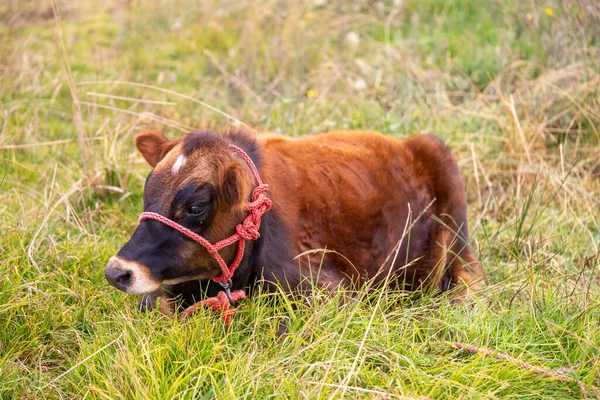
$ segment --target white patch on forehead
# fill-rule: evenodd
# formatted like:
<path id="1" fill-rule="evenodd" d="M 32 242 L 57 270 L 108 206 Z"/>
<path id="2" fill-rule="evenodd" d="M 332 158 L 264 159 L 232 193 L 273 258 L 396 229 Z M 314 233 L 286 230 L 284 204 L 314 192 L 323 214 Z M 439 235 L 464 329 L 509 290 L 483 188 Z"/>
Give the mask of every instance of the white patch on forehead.
<path id="1" fill-rule="evenodd" d="M 183 155 L 179 155 L 176 160 L 172 167 L 172 173 L 173 175 L 177 174 L 181 167 L 185 164 L 187 160 L 185 156 Z"/>

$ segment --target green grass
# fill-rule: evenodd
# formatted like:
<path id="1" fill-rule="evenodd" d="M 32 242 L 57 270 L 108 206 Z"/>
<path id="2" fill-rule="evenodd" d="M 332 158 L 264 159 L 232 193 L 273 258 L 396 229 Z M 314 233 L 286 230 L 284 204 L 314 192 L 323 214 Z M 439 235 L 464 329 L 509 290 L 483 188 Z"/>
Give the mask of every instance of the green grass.
<path id="1" fill-rule="evenodd" d="M 407 398 L 592 398 L 600 396 L 600 202 L 600 10 L 593 0 L 540 1 L 408 0 L 401 2 L 201 2 L 133 1 L 59 2 L 63 20 L 56 25 L 50 3 L 10 1 L 0 7 L 0 398 Z M 134 149 L 133 138 L 139 130 L 152 126 L 174 137 L 189 129 L 219 127 L 232 122 L 228 114 L 260 130 L 296 135 L 348 128 L 369 129 L 400 137 L 416 131 L 437 132 L 456 153 L 468 190 L 472 242 L 488 274 L 486 291 L 464 305 L 450 306 L 446 298 L 411 299 L 391 290 L 359 293 L 342 302 L 341 295 L 317 293 L 309 299 L 295 300 L 260 293 L 242 303 L 229 328 L 216 315 L 205 310 L 186 322 L 136 311 L 136 299 L 110 288 L 103 278 L 102 267 L 132 233 L 141 208 L 142 184 L 149 169 Z M 570 377 L 569 383 L 541 375 L 510 362 L 454 349 L 439 342 L 456 341 L 496 351 Z M 75 90 L 82 102 L 79 128 L 60 45 L 63 36 Z M 280 319 L 285 318 L 290 332 L 282 338 L 276 335 Z"/>

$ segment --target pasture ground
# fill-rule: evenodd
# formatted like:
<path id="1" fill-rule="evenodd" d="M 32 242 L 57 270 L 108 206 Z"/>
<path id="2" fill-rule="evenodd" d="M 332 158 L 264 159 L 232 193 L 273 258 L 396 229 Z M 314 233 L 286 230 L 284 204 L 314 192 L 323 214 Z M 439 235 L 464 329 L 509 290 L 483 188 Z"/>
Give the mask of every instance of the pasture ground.
<path id="1" fill-rule="evenodd" d="M 556 398 L 596 398 L 600 384 L 600 8 L 595 0 L 536 1 L 425 0 L 336 2 L 228 1 L 7 1 L 0 6 L 0 398 L 307 398 Z M 242 304 L 230 327 L 224 327 L 218 315 L 203 311 L 187 322 L 136 311 L 136 299 L 114 290 L 104 281 L 102 267 L 132 233 L 141 209 L 142 184 L 149 168 L 135 150 L 133 136 L 143 128 L 160 128 L 170 137 L 195 128 L 220 127 L 232 122 L 230 115 L 256 128 L 295 136 L 335 129 L 370 129 L 398 137 L 419 131 L 435 132 L 445 139 L 456 154 L 468 188 L 472 242 L 488 274 L 488 288 L 476 299 L 452 308 L 445 298 L 410 298 L 391 290 L 360 293 L 342 305 L 340 297 L 319 293 L 295 307 L 288 299 L 260 294 Z M 455 341 L 500 352 L 568 378 L 561 380 L 519 367 L 516 363 L 456 349 L 440 342 Z M 278 319 L 287 317 L 289 334 L 277 338 Z M 53 18 L 53 5 L 59 8 L 61 19 Z"/>

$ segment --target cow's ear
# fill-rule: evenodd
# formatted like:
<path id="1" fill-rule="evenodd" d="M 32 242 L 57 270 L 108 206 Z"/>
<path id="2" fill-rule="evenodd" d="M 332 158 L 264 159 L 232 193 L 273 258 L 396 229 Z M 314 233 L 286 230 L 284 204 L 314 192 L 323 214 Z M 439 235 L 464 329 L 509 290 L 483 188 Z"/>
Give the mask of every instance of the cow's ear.
<path id="1" fill-rule="evenodd" d="M 220 191 L 225 200 L 231 204 L 234 205 L 240 202 L 242 193 L 242 186 L 243 181 L 240 175 L 243 173 L 241 165 L 237 163 L 233 163 L 226 169 L 221 180 L 221 186 Z"/>
<path id="2" fill-rule="evenodd" d="M 153 167 L 163 158 L 165 154 L 164 150 L 170 142 L 158 131 L 147 131 L 137 135 L 136 140 L 136 146 L 146 161 Z"/>

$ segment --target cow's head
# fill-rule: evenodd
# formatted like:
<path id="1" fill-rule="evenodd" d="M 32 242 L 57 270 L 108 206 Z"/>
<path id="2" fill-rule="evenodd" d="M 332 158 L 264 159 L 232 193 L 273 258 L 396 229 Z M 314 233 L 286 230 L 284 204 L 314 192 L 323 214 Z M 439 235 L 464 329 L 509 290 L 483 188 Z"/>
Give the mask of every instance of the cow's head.
<path id="1" fill-rule="evenodd" d="M 253 188 L 253 177 L 246 164 L 229 149 L 225 139 L 212 132 L 201 132 L 189 133 L 179 140 L 169 141 L 160 132 L 141 133 L 136 139 L 136 146 L 145 159 L 153 168 L 146 181 L 144 189 L 144 211 L 158 213 L 190 229 L 213 243 L 231 236 L 235 231 L 236 225 L 243 221 L 246 214 L 243 207 Z M 221 271 L 216 261 L 204 248 L 179 232 L 155 220 L 144 220 L 136 229 L 130 239 L 108 263 L 105 268 L 105 277 L 114 287 L 131 294 L 142 294 L 152 292 L 164 284 L 174 284 L 194 279 L 207 279 L 218 275 Z M 234 257 L 237 246 L 228 246 L 218 252 L 228 264 Z"/>

